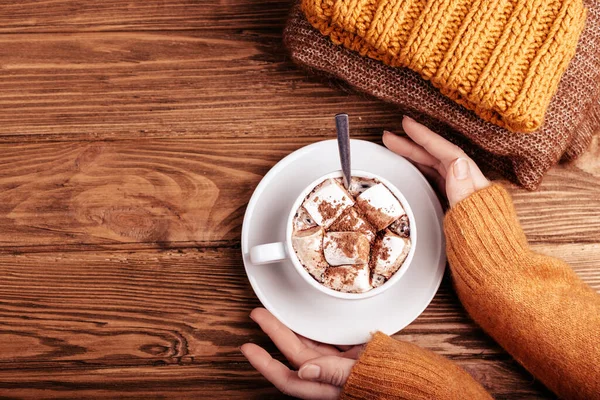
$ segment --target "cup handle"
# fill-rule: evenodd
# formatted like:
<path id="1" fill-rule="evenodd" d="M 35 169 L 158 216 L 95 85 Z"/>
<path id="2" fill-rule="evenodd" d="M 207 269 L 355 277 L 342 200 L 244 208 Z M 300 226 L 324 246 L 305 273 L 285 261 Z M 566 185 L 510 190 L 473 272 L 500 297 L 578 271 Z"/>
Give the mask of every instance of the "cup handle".
<path id="1" fill-rule="evenodd" d="M 283 242 L 274 243 L 259 245 L 251 248 L 250 253 L 250 259 L 252 263 L 257 265 L 274 263 L 285 259 L 288 257 L 285 245 Z"/>

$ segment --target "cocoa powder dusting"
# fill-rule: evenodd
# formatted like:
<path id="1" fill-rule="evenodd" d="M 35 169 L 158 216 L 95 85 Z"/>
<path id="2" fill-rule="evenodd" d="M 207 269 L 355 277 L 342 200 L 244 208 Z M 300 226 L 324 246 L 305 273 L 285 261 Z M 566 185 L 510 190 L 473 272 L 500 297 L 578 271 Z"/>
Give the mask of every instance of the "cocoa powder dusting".
<path id="1" fill-rule="evenodd" d="M 319 205 L 318 209 L 320 214 L 324 217 L 324 220 L 328 220 L 332 218 L 336 215 L 338 207 L 337 207 L 333 204 L 329 202 L 324 201 L 319 204 Z"/>
<path id="2" fill-rule="evenodd" d="M 338 248 L 342 251 L 344 255 L 350 258 L 354 257 L 355 253 L 356 245 L 353 240 L 354 235 L 351 233 L 346 234 L 341 234 L 340 237 L 335 240 Z"/>
<path id="3" fill-rule="evenodd" d="M 365 217 L 371 224 L 375 229 L 380 230 L 385 228 L 394 221 L 383 213 L 381 208 L 373 207 L 369 202 L 357 197 L 356 204 L 362 212 Z"/>
<path id="4" fill-rule="evenodd" d="M 334 278 L 338 278 L 343 285 L 351 285 L 354 281 L 357 275 L 356 267 L 352 266 L 348 266 L 344 267 L 340 266 L 341 267 L 329 267 L 326 272 L 329 277 Z"/>
<path id="5" fill-rule="evenodd" d="M 330 231 L 347 232 L 354 231 L 356 226 L 355 226 L 357 222 L 353 215 L 352 208 L 347 209 L 349 210 L 344 211 L 340 217 L 330 226 Z"/>
<path id="6" fill-rule="evenodd" d="M 368 223 L 366 219 L 361 216 L 358 210 L 352 207 L 343 212 L 341 216 L 330 226 L 329 231 L 344 232 L 357 232 L 365 234 L 368 237 L 374 237 L 376 230 Z"/>
<path id="7" fill-rule="evenodd" d="M 386 261 L 390 258 L 391 255 L 388 248 L 383 245 L 383 240 L 385 233 L 385 231 L 379 232 L 375 241 L 371 248 L 370 268 L 374 270 L 377 260 L 380 259 Z"/>
<path id="8" fill-rule="evenodd" d="M 380 251 L 379 256 L 380 254 L 380 259 L 385 261 L 389 260 L 390 254 L 389 249 L 386 247 L 382 245 L 380 248 Z"/>
<path id="9" fill-rule="evenodd" d="M 404 237 L 410 237 L 410 222 L 405 214 L 397 219 L 392 219 L 386 216 L 383 209 L 374 207 L 369 203 L 350 194 L 355 201 L 355 206 L 347 208 L 324 232 L 329 233 L 338 232 L 330 236 L 331 240 L 323 243 L 321 253 L 325 266 L 322 277 L 326 276 L 338 282 L 344 286 L 352 286 L 362 268 L 368 268 L 364 265 L 331 266 L 324 261 L 323 250 L 328 247 L 335 246 L 348 258 L 355 258 L 359 253 L 362 260 L 364 256 L 372 275 L 377 260 L 388 261 L 391 256 L 391 250 L 384 243 L 383 239 L 388 229 Z M 317 208 L 325 221 L 330 221 L 334 219 L 340 210 L 340 201 L 322 201 Z M 322 283 L 322 279 L 315 278 Z M 318 202 L 320 198 L 313 199 Z"/>
<path id="10" fill-rule="evenodd" d="M 346 276 L 345 274 L 345 279 L 343 280 L 343 284 L 345 285 L 349 285 L 353 283 L 357 275 L 356 267 L 353 267 L 351 270 L 347 271 Z"/>

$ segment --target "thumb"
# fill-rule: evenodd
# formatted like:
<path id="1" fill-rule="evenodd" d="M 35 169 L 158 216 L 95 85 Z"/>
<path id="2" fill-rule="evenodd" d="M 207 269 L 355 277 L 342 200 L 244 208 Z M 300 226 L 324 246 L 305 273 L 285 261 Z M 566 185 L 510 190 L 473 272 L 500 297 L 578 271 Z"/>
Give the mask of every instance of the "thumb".
<path id="1" fill-rule="evenodd" d="M 459 202 L 463 200 L 475 192 L 475 185 L 472 177 L 470 164 L 468 158 L 457 158 L 451 165 L 446 178 L 446 191 L 450 206 L 452 207 Z"/>
<path id="2" fill-rule="evenodd" d="M 325 356 L 306 361 L 300 368 L 297 375 L 303 380 L 316 381 L 333 385 L 334 386 L 342 387 L 345 383 L 349 376 L 352 368 L 356 362 L 356 360 L 334 356 Z"/>

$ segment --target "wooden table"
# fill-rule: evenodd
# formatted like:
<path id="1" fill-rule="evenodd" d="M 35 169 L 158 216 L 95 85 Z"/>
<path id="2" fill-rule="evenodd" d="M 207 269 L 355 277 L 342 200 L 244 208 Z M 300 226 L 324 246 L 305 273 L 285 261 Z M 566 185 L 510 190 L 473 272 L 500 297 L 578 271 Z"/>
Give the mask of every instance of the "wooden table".
<path id="1" fill-rule="evenodd" d="M 246 204 L 259 180 L 279 159 L 306 144 L 333 137 L 332 115 L 342 110 L 350 113 L 353 135 L 377 141 L 383 128 L 399 130 L 401 115 L 392 107 L 319 81 L 291 64 L 282 45 L 281 32 L 290 5 L 288 1 L 222 0 L 84 0 L 5 0 L 0 7 L 0 268 L 0 396 L 27 398 L 279 398 L 279 393 L 247 364 L 237 348 L 248 340 L 275 350 L 247 316 L 259 303 L 246 280 L 240 254 L 240 230 Z M 574 164 L 553 169 L 537 194 L 512 187 L 520 218 L 534 249 L 566 259 L 583 279 L 600 290 L 600 140 L 596 136 L 591 151 Z M 468 319 L 446 279 L 428 310 L 398 336 L 449 357 L 468 370 L 496 396 L 504 398 L 553 397 Z"/>

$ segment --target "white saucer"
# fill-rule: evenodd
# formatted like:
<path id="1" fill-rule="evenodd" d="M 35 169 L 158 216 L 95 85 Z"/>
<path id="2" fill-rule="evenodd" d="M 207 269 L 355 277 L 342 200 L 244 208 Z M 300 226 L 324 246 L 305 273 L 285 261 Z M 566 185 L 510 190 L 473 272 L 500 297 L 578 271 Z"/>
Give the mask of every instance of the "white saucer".
<path id="1" fill-rule="evenodd" d="M 316 341 L 339 345 L 350 345 L 363 343 L 369 340 L 371 333 L 379 330 L 387 334 L 394 334 L 415 320 L 429 304 L 437 291 L 443 276 L 446 262 L 442 224 L 443 218 L 442 208 L 433 190 L 421 173 L 408 161 L 379 145 L 366 141 L 352 140 L 352 167 L 377 174 L 389 180 L 402 192 L 412 207 L 418 227 L 419 237 L 412 264 L 398 283 L 380 295 L 362 300 L 347 300 L 334 298 L 318 291 L 303 280 L 289 260 L 269 265 L 253 265 L 248 254 L 252 246 L 284 240 L 286 219 L 296 198 L 307 185 L 320 176 L 339 169 L 337 142 L 333 139 L 312 144 L 296 151 L 284 158 L 269 171 L 258 185 L 248 205 L 242 228 L 242 251 L 246 272 L 253 289 L 264 306 L 288 327 L 297 333 Z"/>

